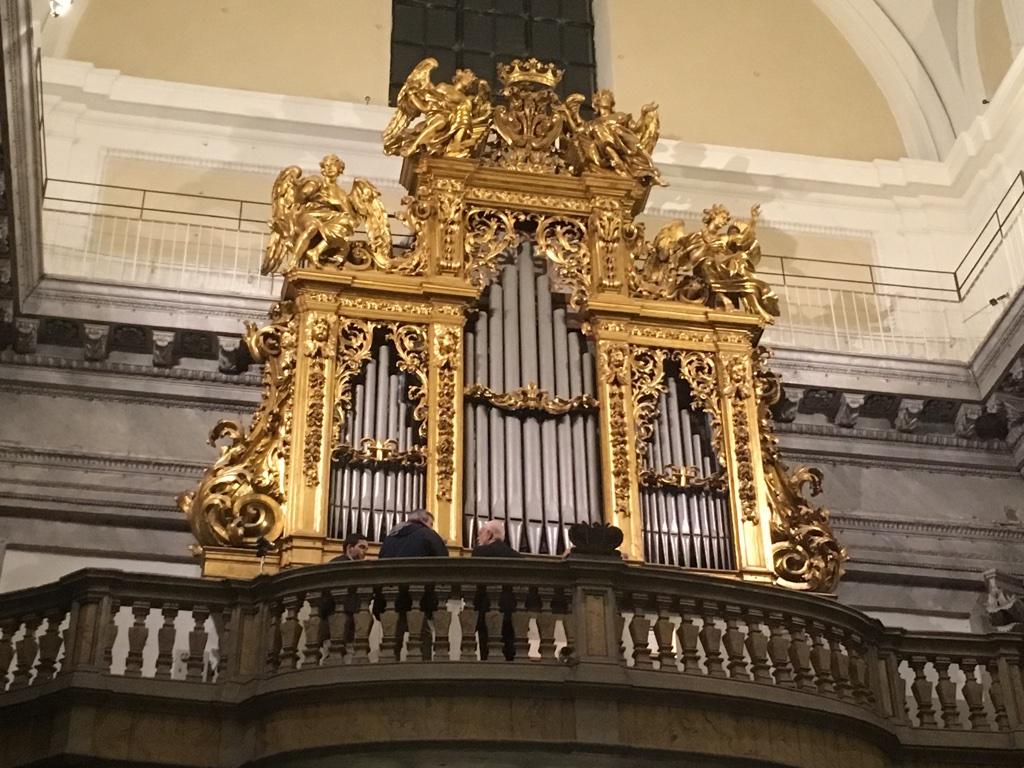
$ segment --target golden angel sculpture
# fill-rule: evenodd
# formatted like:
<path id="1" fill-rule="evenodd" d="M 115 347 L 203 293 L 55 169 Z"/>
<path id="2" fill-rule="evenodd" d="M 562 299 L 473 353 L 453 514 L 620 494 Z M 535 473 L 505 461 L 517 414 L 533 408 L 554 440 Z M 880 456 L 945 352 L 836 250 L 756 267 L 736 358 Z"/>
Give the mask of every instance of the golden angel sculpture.
<path id="1" fill-rule="evenodd" d="M 280 273 L 305 265 L 348 264 L 365 267 L 372 264 L 386 269 L 391 259 L 391 235 L 387 213 L 378 191 L 369 181 L 357 178 L 348 194 L 338 186 L 337 179 L 344 171 L 345 165 L 336 155 L 330 154 L 322 159 L 320 175 L 304 177 L 299 166 L 290 166 L 281 171 L 273 185 L 271 232 L 261 268 L 263 274 Z M 367 241 L 353 240 L 357 230 L 364 223 L 366 228 Z"/>
<path id="2" fill-rule="evenodd" d="M 759 206 L 752 207 L 750 221 L 734 220 L 728 210 L 719 204 L 704 211 L 703 228 L 699 231 L 688 234 L 682 221 L 673 221 L 661 229 L 652 243 L 642 248 L 645 259 L 641 268 L 632 275 L 632 289 L 640 297 L 698 301 L 713 307 L 732 306 L 756 314 L 769 323 L 780 314 L 778 298 L 767 283 L 754 276 L 762 255 L 756 236 L 756 225 L 759 214 Z"/>
<path id="3" fill-rule="evenodd" d="M 610 90 L 599 90 L 593 95 L 592 106 L 596 116 L 588 121 L 582 118 L 579 110 L 585 98 L 579 94 L 570 95 L 564 103 L 564 113 L 576 156 L 573 163 L 579 171 L 609 171 L 631 177 L 645 184 L 664 184 L 657 168 L 650 158 L 659 137 L 660 123 L 656 104 L 645 104 L 638 119 L 629 114 L 616 111 L 614 97 Z"/>
<path id="4" fill-rule="evenodd" d="M 433 84 L 431 74 L 438 65 L 437 59 L 428 58 L 419 63 L 409 76 L 399 92 L 396 101 L 396 111 L 384 132 L 384 151 L 391 155 L 412 156 L 421 148 L 431 155 L 461 158 L 470 157 L 482 144 L 490 127 L 492 110 L 489 84 L 466 69 L 457 70 L 451 83 Z"/>

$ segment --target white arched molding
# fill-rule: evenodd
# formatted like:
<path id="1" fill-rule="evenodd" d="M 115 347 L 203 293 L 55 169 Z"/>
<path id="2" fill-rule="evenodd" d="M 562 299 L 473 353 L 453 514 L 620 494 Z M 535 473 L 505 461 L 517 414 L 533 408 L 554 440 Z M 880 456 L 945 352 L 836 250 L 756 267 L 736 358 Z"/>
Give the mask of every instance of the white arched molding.
<path id="1" fill-rule="evenodd" d="M 942 160 L 952 146 L 955 137 L 949 117 L 935 86 L 914 51 L 899 30 L 874 0 L 813 0 L 819 9 L 825 13 L 849 43 L 873 76 L 889 105 L 901 134 L 909 157 L 928 160 Z"/>
<path id="2" fill-rule="evenodd" d="M 957 14 L 957 49 L 958 65 L 962 87 L 971 104 L 980 105 L 985 96 L 985 88 L 978 55 L 976 19 L 976 0 L 959 0 L 956 6 Z M 980 111 L 980 107 L 976 107 L 976 111 Z"/>
<path id="3" fill-rule="evenodd" d="M 1019 0 L 1003 0 L 1002 5 L 1011 46 L 1011 54 L 1014 59 L 1019 55 L 1024 47 L 1024 4 Z"/>

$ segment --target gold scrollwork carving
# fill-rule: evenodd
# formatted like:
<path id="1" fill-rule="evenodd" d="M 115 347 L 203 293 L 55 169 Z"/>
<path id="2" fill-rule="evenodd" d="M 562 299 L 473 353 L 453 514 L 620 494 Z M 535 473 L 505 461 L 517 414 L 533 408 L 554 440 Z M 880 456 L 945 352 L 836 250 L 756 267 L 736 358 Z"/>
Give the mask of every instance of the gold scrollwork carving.
<path id="1" fill-rule="evenodd" d="M 640 483 L 646 486 L 679 490 L 692 489 L 701 490 L 724 491 L 726 487 L 726 481 L 724 472 L 717 472 L 707 477 L 701 476 L 700 471 L 696 466 L 665 465 L 660 471 L 651 469 L 643 470 L 640 474 Z"/>
<path id="2" fill-rule="evenodd" d="M 791 588 L 822 592 L 834 591 L 843 573 L 842 565 L 849 555 L 833 534 L 827 508 L 813 506 L 804 494 L 805 485 L 811 497 L 821 493 L 822 473 L 816 468 L 801 467 L 791 472 L 781 459 L 774 431 L 771 409 L 781 395 L 779 380 L 767 367 L 768 351 L 763 348 L 754 350 L 752 363 L 761 439 L 761 446 L 771 519 L 773 565 L 778 583 Z"/>
<path id="3" fill-rule="evenodd" d="M 433 324 L 433 346 L 432 353 L 436 362 L 438 375 L 437 396 L 437 433 L 436 453 L 437 495 L 440 500 L 448 502 L 452 501 L 455 466 L 455 403 L 457 391 L 456 383 L 461 357 L 461 328 L 440 324 Z"/>
<path id="4" fill-rule="evenodd" d="M 353 318 L 339 317 L 336 335 L 337 339 L 337 364 L 335 372 L 334 421 L 332 433 L 332 445 L 338 445 L 348 413 L 352 405 L 352 389 L 353 383 L 372 353 L 374 331 L 377 323 Z"/>
<path id="5" fill-rule="evenodd" d="M 609 429 L 609 441 L 614 513 L 625 518 L 630 515 L 630 494 L 629 453 L 634 447 L 629 446 L 626 396 L 625 392 L 630 376 L 630 349 L 628 343 L 598 342 L 598 376 L 607 386 L 607 402 L 608 412 L 606 417 Z"/>
<path id="6" fill-rule="evenodd" d="M 393 439 L 380 440 L 369 437 L 365 437 L 360 440 L 358 448 L 347 444 L 341 444 L 334 453 L 337 459 L 351 465 L 373 465 L 379 467 L 404 467 L 409 468 L 425 466 L 426 462 L 425 452 L 421 446 L 415 446 L 405 451 L 399 451 L 397 442 Z"/>
<path id="7" fill-rule="evenodd" d="M 585 222 L 576 219 L 559 216 L 551 216 L 538 218 L 535 236 L 536 246 L 555 266 L 555 272 L 570 290 L 569 306 L 575 309 L 580 309 L 588 298 L 590 287 L 591 263 L 586 241 L 587 235 Z"/>
<path id="8" fill-rule="evenodd" d="M 525 220 L 525 215 L 518 212 L 480 208 L 472 208 L 467 212 L 464 245 L 466 254 L 465 267 L 467 276 L 471 285 L 480 291 L 497 276 L 501 256 L 511 248 L 518 244 L 522 236 L 516 229 L 516 223 Z"/>
<path id="9" fill-rule="evenodd" d="M 475 201 L 499 204 L 518 208 L 548 210 L 561 210 L 580 213 L 588 213 L 592 207 L 589 200 L 557 195 L 546 195 L 523 192 L 516 190 L 503 190 L 481 187 L 471 187 L 466 189 L 466 197 Z"/>
<path id="10" fill-rule="evenodd" d="M 413 417 L 418 423 L 418 431 L 421 437 L 427 437 L 428 407 L 428 398 L 427 327 L 423 325 L 394 323 L 390 327 L 389 337 L 395 347 L 398 358 L 398 368 L 412 377 L 412 381 L 408 384 L 407 394 L 409 401 L 415 404 L 413 410 Z"/>
<path id="11" fill-rule="evenodd" d="M 253 360 L 264 364 L 262 400 L 247 431 L 235 421 L 223 420 L 217 423 L 209 435 L 211 445 L 225 438 L 231 442 L 221 448 L 220 456 L 204 474 L 196 491 L 180 495 L 177 503 L 188 519 L 193 534 L 200 546 L 254 547 L 262 537 L 272 541 L 282 534 L 286 480 L 284 473 L 289 457 L 298 329 L 298 317 L 292 302 L 280 302 L 271 307 L 269 325 L 261 329 L 246 322 L 245 343 Z"/>
<path id="12" fill-rule="evenodd" d="M 637 467 L 643 466 L 647 445 L 653 433 L 658 412 L 658 402 L 661 394 L 668 389 L 664 377 L 665 350 L 642 346 L 632 346 L 631 362 L 632 403 L 634 426 Z"/>
<path id="13" fill-rule="evenodd" d="M 564 398 L 553 396 L 534 382 L 530 382 L 524 387 L 506 393 L 498 393 L 481 384 L 475 384 L 467 388 L 464 393 L 467 399 L 486 402 L 499 409 L 513 413 L 524 413 L 554 416 L 592 411 L 598 407 L 598 401 L 590 395 L 585 394 L 570 398 Z"/>

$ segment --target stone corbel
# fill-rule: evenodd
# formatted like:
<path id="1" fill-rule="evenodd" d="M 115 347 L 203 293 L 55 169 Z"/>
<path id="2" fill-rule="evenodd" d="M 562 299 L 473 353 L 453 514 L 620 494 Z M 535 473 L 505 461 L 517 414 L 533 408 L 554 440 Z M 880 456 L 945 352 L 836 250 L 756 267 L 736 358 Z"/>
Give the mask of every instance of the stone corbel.
<path id="1" fill-rule="evenodd" d="M 106 360 L 109 354 L 109 345 L 110 329 L 108 325 L 100 324 L 84 323 L 82 332 L 84 360 L 97 362 Z"/>
<path id="2" fill-rule="evenodd" d="M 915 432 L 919 424 L 919 419 L 924 403 L 922 399 L 908 399 L 904 398 L 900 403 L 898 411 L 894 420 L 894 427 L 897 431 L 905 433 L 910 433 Z"/>
<path id="3" fill-rule="evenodd" d="M 796 418 L 801 400 L 805 391 L 803 387 L 787 384 L 783 386 L 781 396 L 776 404 L 772 408 L 772 414 L 775 421 L 779 423 L 792 423 Z"/>
<path id="4" fill-rule="evenodd" d="M 250 362 L 246 348 L 239 336 L 233 336 L 222 335 L 218 337 L 218 369 L 221 373 L 233 375 L 243 373 L 247 370 Z"/>
<path id="5" fill-rule="evenodd" d="M 36 352 L 39 326 L 40 322 L 38 318 L 17 318 L 15 322 L 15 332 L 14 347 L 16 353 L 23 354 L 31 354 Z"/>
<path id="6" fill-rule="evenodd" d="M 982 406 L 976 403 L 962 403 L 957 413 L 955 420 L 955 434 L 960 437 L 969 439 L 975 436 L 974 430 L 976 421 L 982 413 Z"/>
<path id="7" fill-rule="evenodd" d="M 154 330 L 152 333 L 152 340 L 153 344 L 152 353 L 153 365 L 156 367 L 173 367 L 177 362 L 177 354 L 176 333 L 173 331 L 160 331 Z"/>
<path id="8" fill-rule="evenodd" d="M 843 428 L 852 428 L 856 427 L 857 421 L 865 401 L 865 395 L 861 394 L 841 393 L 839 406 L 834 419 L 836 425 Z"/>

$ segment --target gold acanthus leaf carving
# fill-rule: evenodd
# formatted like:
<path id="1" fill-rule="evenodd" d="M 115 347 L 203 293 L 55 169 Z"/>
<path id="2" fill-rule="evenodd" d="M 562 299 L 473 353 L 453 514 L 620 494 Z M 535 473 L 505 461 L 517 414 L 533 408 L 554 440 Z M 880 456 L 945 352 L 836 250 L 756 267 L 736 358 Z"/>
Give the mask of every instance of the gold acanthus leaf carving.
<path id="1" fill-rule="evenodd" d="M 664 377 L 664 362 L 666 355 L 666 350 L 642 346 L 633 346 L 631 363 L 632 401 L 637 466 L 643 466 L 648 443 L 653 433 L 658 412 L 658 406 L 660 395 L 668 389 Z"/>
<path id="2" fill-rule="evenodd" d="M 694 466 L 680 466 L 669 464 L 660 470 L 646 469 L 640 472 L 640 483 L 649 487 L 664 488 L 677 490 L 694 489 L 699 490 L 724 491 L 727 485 L 724 472 L 717 472 L 705 477 L 700 475 L 700 469 Z"/>
<path id="3" fill-rule="evenodd" d="M 545 216 L 537 218 L 535 237 L 536 248 L 554 264 L 557 276 L 570 290 L 569 304 L 571 308 L 579 310 L 583 307 L 589 295 L 591 284 L 591 261 L 586 241 L 587 231 L 585 222 L 578 219 L 558 216 Z"/>
<path id="4" fill-rule="evenodd" d="M 455 421 L 458 369 L 462 357 L 461 344 L 461 328 L 435 323 L 432 330 L 433 340 L 432 354 L 437 367 L 438 379 L 437 399 L 436 452 L 437 498 L 449 503 L 453 497 L 455 462 Z"/>
<path id="5" fill-rule="evenodd" d="M 290 301 L 273 304 L 269 326 L 260 329 L 247 322 L 244 341 L 253 360 L 264 365 L 262 377 L 262 399 L 247 430 L 236 422 L 224 420 L 217 423 L 209 435 L 211 445 L 227 438 L 228 444 L 221 446 L 220 456 L 204 474 L 197 490 L 178 497 L 178 504 L 188 519 L 193 535 L 201 546 L 255 547 L 259 539 L 276 540 L 283 531 L 286 480 L 284 471 L 289 461 L 292 407 L 298 338 L 298 322 L 295 307 Z"/>
<path id="6" fill-rule="evenodd" d="M 319 471 L 322 455 L 326 392 L 326 371 L 327 361 L 333 358 L 335 353 L 335 341 L 332 335 L 332 318 L 312 313 L 306 317 L 306 338 L 304 344 L 304 354 L 309 360 L 307 387 L 307 405 L 303 455 L 303 474 L 307 486 L 316 486 L 319 482 Z"/>
<path id="7" fill-rule="evenodd" d="M 336 182 L 344 170 L 344 163 L 335 155 L 326 155 L 321 162 L 319 175 L 303 176 L 301 167 L 291 165 L 280 172 L 273 186 L 269 240 L 261 267 L 262 274 L 284 273 L 303 266 L 365 269 L 374 268 L 389 272 L 416 274 L 422 270 L 423 261 L 415 252 L 392 256 L 391 232 L 387 213 L 377 188 L 365 179 L 354 179 L 351 191 L 346 193 Z M 366 240 L 354 240 L 358 227 L 366 227 Z"/>
<path id="8" fill-rule="evenodd" d="M 337 342 L 337 361 L 335 372 L 334 416 L 333 420 L 332 441 L 333 447 L 339 445 L 344 426 L 352 407 L 353 387 L 354 381 L 372 354 L 374 330 L 378 325 L 373 322 L 338 315 L 336 336 Z"/>
<path id="9" fill-rule="evenodd" d="M 468 69 L 457 70 L 450 83 L 435 84 L 431 80 L 431 74 L 438 65 L 437 59 L 427 58 L 420 62 L 409 75 L 396 97 L 396 110 L 383 135 L 384 152 L 391 155 L 412 156 L 421 150 L 431 156 L 461 158 L 470 157 L 477 153 L 491 126 L 492 109 L 489 83 L 477 77 Z"/>
<path id="10" fill-rule="evenodd" d="M 525 220 L 526 216 L 519 212 L 478 208 L 472 208 L 467 212 L 464 239 L 466 274 L 471 285 L 481 291 L 496 277 L 500 265 L 501 257 L 522 240 L 522 234 L 516 230 L 516 224 Z"/>
<path id="11" fill-rule="evenodd" d="M 779 380 L 767 367 L 768 351 L 759 347 L 754 351 L 752 363 L 761 437 L 761 446 L 771 519 L 771 533 L 774 569 L 778 583 L 794 589 L 827 592 L 834 592 L 843 573 L 842 563 L 848 558 L 847 550 L 840 545 L 832 530 L 827 508 L 813 506 L 804 494 L 804 487 L 808 487 L 810 497 L 821 493 L 822 473 L 816 468 L 801 467 L 792 472 L 781 460 L 774 431 L 771 409 L 781 395 Z"/>
<path id="12" fill-rule="evenodd" d="M 394 323 L 389 326 L 389 337 L 395 348 L 398 356 L 397 367 L 410 376 L 412 380 L 408 385 L 407 394 L 409 401 L 415 404 L 412 413 L 414 420 L 418 422 L 418 432 L 421 437 L 426 437 L 428 428 L 428 371 L 427 348 L 427 325 Z"/>
<path id="13" fill-rule="evenodd" d="M 364 436 L 360 441 L 358 448 L 347 444 L 342 444 L 335 450 L 335 457 L 339 460 L 351 465 L 373 465 L 379 467 L 398 467 L 413 468 L 426 466 L 426 455 L 422 446 L 415 446 L 405 451 L 399 451 L 397 441 L 391 438 L 382 440 Z"/>
<path id="14" fill-rule="evenodd" d="M 467 388 L 464 393 L 466 399 L 486 402 L 499 409 L 513 413 L 523 413 L 555 416 L 592 411 L 598 407 L 598 402 L 593 396 L 585 394 L 570 398 L 553 396 L 534 382 L 530 382 L 526 386 L 509 392 L 499 393 L 481 384 L 475 384 Z"/>

